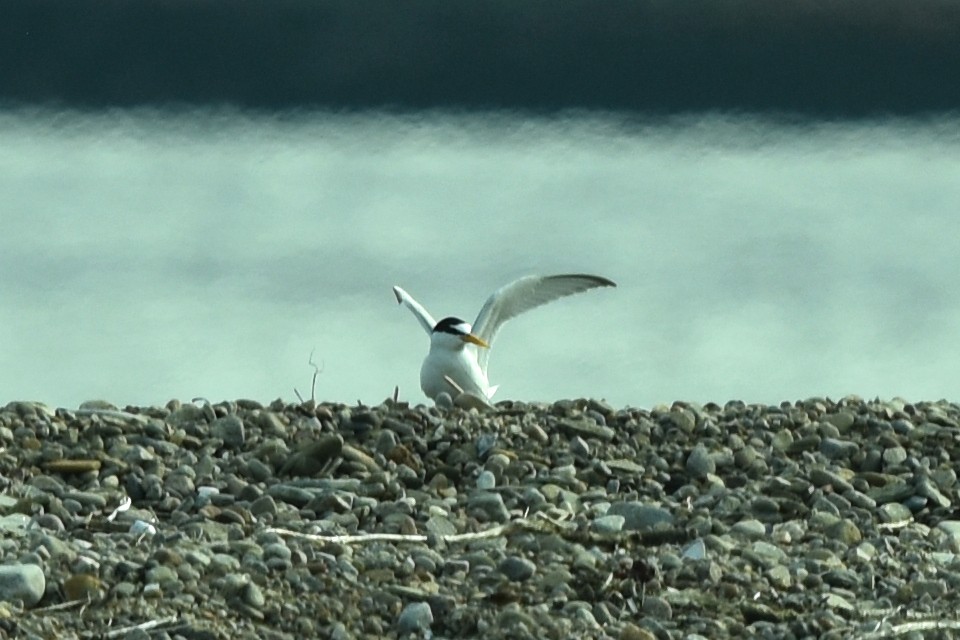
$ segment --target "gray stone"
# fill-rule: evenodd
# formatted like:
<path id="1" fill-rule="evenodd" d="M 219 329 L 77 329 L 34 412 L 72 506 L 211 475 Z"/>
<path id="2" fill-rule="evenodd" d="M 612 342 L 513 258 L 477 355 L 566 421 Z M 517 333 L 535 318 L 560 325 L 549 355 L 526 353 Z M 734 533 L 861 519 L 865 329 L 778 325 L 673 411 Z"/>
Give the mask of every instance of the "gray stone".
<path id="1" fill-rule="evenodd" d="M 788 451 L 793 444 L 794 440 L 793 432 L 786 430 L 782 430 L 775 433 L 772 438 L 771 443 L 772 448 L 776 451 Z"/>
<path id="2" fill-rule="evenodd" d="M 178 497 L 183 498 L 193 494 L 195 487 L 194 481 L 186 475 L 182 474 L 171 474 L 167 479 L 164 486 L 165 490 Z"/>
<path id="3" fill-rule="evenodd" d="M 898 466 L 902 464 L 906 461 L 908 455 L 906 450 L 902 446 L 889 447 L 883 451 L 882 459 L 886 466 Z"/>
<path id="4" fill-rule="evenodd" d="M 927 478 L 923 478 L 916 484 L 916 494 L 928 499 L 937 506 L 943 508 L 949 508 L 952 504 L 949 498 L 946 497 L 931 480 Z"/>
<path id="5" fill-rule="evenodd" d="M 897 524 L 908 521 L 912 519 L 912 514 L 911 510 L 902 504 L 892 502 L 881 505 L 878 511 L 881 522 Z"/>
<path id="6" fill-rule="evenodd" d="M 832 586 L 845 589 L 856 589 L 860 583 L 860 579 L 856 573 L 846 568 L 835 568 L 825 572 L 822 576 L 824 582 Z"/>
<path id="7" fill-rule="evenodd" d="M 841 596 L 834 593 L 830 593 L 823 599 L 823 605 L 829 608 L 839 610 L 845 612 L 845 614 L 850 614 L 854 613 L 856 608 L 846 599 Z"/>
<path id="8" fill-rule="evenodd" d="M 227 447 L 234 449 L 238 449 L 242 447 L 245 441 L 245 431 L 243 421 L 235 415 L 228 415 L 214 421 L 210 426 L 210 432 L 213 437 L 221 439 Z"/>
<path id="9" fill-rule="evenodd" d="M 820 444 L 820 450 L 823 455 L 832 460 L 848 459 L 860 450 L 860 446 L 857 442 L 835 438 L 823 438 Z"/>
<path id="10" fill-rule="evenodd" d="M 858 507 L 869 511 L 873 511 L 877 505 L 876 501 L 865 494 L 855 490 L 851 490 L 843 493 L 843 497 L 849 501 L 852 506 Z"/>
<path id="11" fill-rule="evenodd" d="M 625 529 L 644 532 L 648 532 L 660 526 L 669 526 L 673 524 L 674 518 L 670 512 L 662 508 L 645 504 L 638 501 L 612 503 L 606 515 L 610 516 L 615 515 L 623 516 L 625 520 L 623 525 Z"/>
<path id="12" fill-rule="evenodd" d="M 819 468 L 815 468 L 810 471 L 809 476 L 810 482 L 817 488 L 828 486 L 832 487 L 836 492 L 840 493 L 853 490 L 852 485 L 840 475 L 831 471 Z"/>
<path id="13" fill-rule="evenodd" d="M 204 421 L 206 416 L 205 410 L 201 407 L 194 404 L 184 404 L 175 409 L 167 416 L 166 421 L 173 425 L 188 425 Z"/>
<path id="14" fill-rule="evenodd" d="M 429 532 L 439 536 L 448 536 L 456 534 L 456 526 L 446 517 L 439 515 L 434 515 L 428 519 L 424 526 L 427 532 Z"/>
<path id="15" fill-rule="evenodd" d="M 574 420 L 569 419 L 561 420 L 557 425 L 560 431 L 571 436 L 579 436 L 587 439 L 594 438 L 604 441 L 609 441 L 613 439 L 615 435 L 615 431 L 611 428 L 603 425 L 599 425 L 591 420 Z"/>
<path id="16" fill-rule="evenodd" d="M 266 599 L 260 587 L 255 582 L 251 581 L 241 590 L 241 598 L 244 603 L 256 609 L 262 609 L 266 603 Z"/>
<path id="17" fill-rule="evenodd" d="M 936 406 L 928 406 L 926 417 L 932 423 L 948 427 L 957 428 L 958 426 L 958 420 L 947 415 L 942 407 Z"/>
<path id="18" fill-rule="evenodd" d="M 937 528 L 945 532 L 950 537 L 954 539 L 960 544 L 960 520 L 942 520 L 936 526 Z"/>
<path id="19" fill-rule="evenodd" d="M 742 520 L 734 524 L 731 528 L 731 533 L 750 539 L 760 539 L 766 537 L 767 534 L 766 527 L 763 523 L 755 519 Z"/>
<path id="20" fill-rule="evenodd" d="M 846 433 L 855 422 L 855 415 L 849 411 L 840 411 L 840 412 L 824 416 L 824 421 L 835 426 L 840 433 Z"/>
<path id="21" fill-rule="evenodd" d="M 399 634 L 414 633 L 421 633 L 425 634 L 429 633 L 434 620 L 432 611 L 428 603 L 424 602 L 415 602 L 407 605 L 401 612 L 397 621 L 397 630 Z"/>
<path id="22" fill-rule="evenodd" d="M 476 440 L 476 451 L 479 458 L 485 458 L 496 446 L 500 436 L 496 433 L 488 433 L 479 434 Z"/>
<path id="23" fill-rule="evenodd" d="M 287 430 L 287 426 L 278 414 L 271 411 L 260 411 L 256 416 L 256 421 L 266 436 L 285 437 Z"/>
<path id="24" fill-rule="evenodd" d="M 703 479 L 716 472 L 716 466 L 715 462 L 706 448 L 702 445 L 697 445 L 691 452 L 686 461 L 686 471 L 692 478 Z"/>
<path id="25" fill-rule="evenodd" d="M 15 513 L 14 513 L 0 517 L 0 532 L 11 533 L 21 532 L 26 529 L 31 522 L 31 518 L 25 514 Z"/>
<path id="26" fill-rule="evenodd" d="M 793 455 L 799 454 L 805 452 L 812 452 L 818 450 L 822 443 L 822 438 L 816 434 L 810 434 L 792 441 L 786 449 L 787 452 Z"/>
<path id="27" fill-rule="evenodd" d="M 759 540 L 752 543 L 751 547 L 744 552 L 745 557 L 749 557 L 766 567 L 771 567 L 775 565 L 784 563 L 787 559 L 786 552 L 778 546 L 762 540 Z"/>
<path id="28" fill-rule="evenodd" d="M 860 542 L 862 538 L 860 530 L 854 522 L 849 519 L 843 519 L 838 522 L 827 527 L 825 532 L 830 539 L 839 541 L 846 546 L 852 546 Z"/>
<path id="29" fill-rule="evenodd" d="M 784 565 L 777 565 L 767 570 L 765 574 L 773 587 L 782 590 L 786 590 L 791 586 L 792 582 L 791 576 L 789 571 Z"/>
<path id="30" fill-rule="evenodd" d="M 643 599 L 642 610 L 644 615 L 655 619 L 668 620 L 672 619 L 672 608 L 668 601 L 658 596 L 652 595 L 648 595 Z"/>
<path id="31" fill-rule="evenodd" d="M 899 480 L 895 481 L 880 487 L 871 488 L 866 494 L 878 504 L 884 504 L 892 502 L 900 502 L 914 495 L 914 488 L 912 484 Z"/>
<path id="32" fill-rule="evenodd" d="M 645 628 L 640 627 L 632 623 L 628 622 L 622 628 L 618 640 L 656 640 L 657 636 L 652 632 Z"/>
<path id="33" fill-rule="evenodd" d="M 591 526 L 596 533 L 607 534 L 618 533 L 623 529 L 626 519 L 624 515 L 612 515 L 608 514 L 594 519 Z"/>
<path id="34" fill-rule="evenodd" d="M 941 579 L 921 579 L 912 582 L 911 584 L 914 594 L 918 596 L 926 595 L 937 601 L 944 597 L 947 593 L 948 587 L 945 581 Z"/>
<path id="35" fill-rule="evenodd" d="M 6 494 L 0 493 L 0 514 L 5 514 L 15 507 L 18 502 L 17 498 Z"/>
<path id="36" fill-rule="evenodd" d="M 156 583 L 165 588 L 168 584 L 176 584 L 179 578 L 177 572 L 171 567 L 164 565 L 158 565 L 146 571 L 145 578 L 146 582 Z"/>
<path id="37" fill-rule="evenodd" d="M 251 479 L 257 482 L 264 482 L 273 476 L 273 471 L 269 465 L 259 459 L 253 458 L 248 461 L 246 467 L 246 473 Z"/>
<path id="38" fill-rule="evenodd" d="M 705 544 L 702 538 L 697 538 L 684 548 L 682 552 L 682 558 L 686 560 L 702 560 L 706 558 L 707 553 Z"/>
<path id="39" fill-rule="evenodd" d="M 696 427 L 696 416 L 691 410 L 684 408 L 677 408 L 671 410 L 666 416 L 667 422 L 684 433 L 689 434 L 693 432 Z"/>
<path id="40" fill-rule="evenodd" d="M 305 506 L 315 496 L 314 492 L 301 487 L 285 484 L 277 484 L 269 487 L 267 495 L 271 496 L 277 500 L 299 507 Z"/>
<path id="41" fill-rule="evenodd" d="M 642 474 L 644 471 L 644 467 L 631 460 L 625 459 L 614 459 L 608 460 L 605 463 L 610 470 L 619 475 L 626 476 L 634 476 Z"/>
<path id="42" fill-rule="evenodd" d="M 498 566 L 498 570 L 510 580 L 516 582 L 524 581 L 532 577 L 536 571 L 536 565 L 528 559 L 516 556 L 507 556 Z"/>
<path id="43" fill-rule="evenodd" d="M 275 516 L 278 511 L 275 499 L 269 495 L 262 495 L 251 503 L 250 508 L 250 512 L 255 516 L 262 516 L 266 515 Z"/>
<path id="44" fill-rule="evenodd" d="M 290 560 L 292 555 L 291 551 L 287 545 L 281 542 L 263 544 L 263 554 L 264 558 L 271 558 L 275 557 L 285 560 Z"/>
<path id="45" fill-rule="evenodd" d="M 599 625 L 592 611 L 584 603 L 580 606 L 571 607 L 569 603 L 564 609 L 564 611 L 569 613 L 572 620 L 576 621 L 590 628 L 599 630 Z"/>
<path id="46" fill-rule="evenodd" d="M 499 493 L 483 491 L 477 491 L 470 496 L 467 502 L 467 507 L 468 513 L 474 513 L 488 521 L 497 522 L 505 522 L 509 519 L 510 515 L 505 505 L 502 497 Z"/>
<path id="47" fill-rule="evenodd" d="M 476 485 L 478 489 L 488 490 L 493 489 L 496 485 L 496 479 L 493 473 L 488 470 L 483 470 L 477 477 Z"/>
<path id="48" fill-rule="evenodd" d="M 80 404 L 79 408 L 81 411 L 94 412 L 98 411 L 111 412 L 118 412 L 118 406 L 104 400 L 88 400 Z"/>
<path id="49" fill-rule="evenodd" d="M 111 591 L 111 595 L 123 599 L 132 597 L 137 594 L 138 589 L 137 585 L 127 581 L 123 581 L 116 584 L 116 585 Z"/>
<path id="50" fill-rule="evenodd" d="M 574 436 L 571 440 L 570 444 L 571 452 L 579 456 L 586 457 L 590 455 L 590 446 L 584 439 L 579 436 Z"/>
<path id="51" fill-rule="evenodd" d="M 27 606 L 34 606 L 42 599 L 46 586 L 46 580 L 43 570 L 35 564 L 11 564 L 0 567 L 0 601 L 11 603 L 21 601 Z"/>
<path id="52" fill-rule="evenodd" d="M 913 495 L 904 500 L 901 504 L 909 510 L 910 512 L 915 513 L 920 511 L 928 506 L 928 499 L 921 495 Z"/>
<path id="53" fill-rule="evenodd" d="M 944 491 L 949 490 L 955 487 L 957 483 L 957 474 L 954 469 L 947 467 L 949 468 L 943 468 L 931 470 L 930 474 L 930 478 L 937 486 L 940 490 Z"/>

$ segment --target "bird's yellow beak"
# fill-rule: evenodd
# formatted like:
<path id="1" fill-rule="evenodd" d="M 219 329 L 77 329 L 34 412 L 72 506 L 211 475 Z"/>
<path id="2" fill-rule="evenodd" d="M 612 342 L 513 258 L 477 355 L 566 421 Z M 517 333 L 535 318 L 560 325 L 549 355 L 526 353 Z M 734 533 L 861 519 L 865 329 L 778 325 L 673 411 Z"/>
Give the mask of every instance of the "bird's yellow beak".
<path id="1" fill-rule="evenodd" d="M 462 336 L 461 335 L 461 339 L 466 342 L 471 343 L 483 348 L 489 348 L 489 344 L 483 340 L 472 333 L 469 333 Z"/>

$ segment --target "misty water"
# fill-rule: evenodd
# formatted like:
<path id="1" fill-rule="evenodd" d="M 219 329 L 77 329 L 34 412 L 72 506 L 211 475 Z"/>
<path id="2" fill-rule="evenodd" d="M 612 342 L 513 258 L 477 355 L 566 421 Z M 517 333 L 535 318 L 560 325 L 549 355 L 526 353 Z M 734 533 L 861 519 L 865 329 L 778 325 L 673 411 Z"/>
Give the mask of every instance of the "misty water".
<path id="1" fill-rule="evenodd" d="M 316 381 L 317 400 L 378 403 L 399 388 L 399 398 L 423 403 L 417 374 L 429 340 L 409 311 L 397 305 L 390 287 L 399 283 L 438 317 L 457 315 L 471 321 L 490 291 L 526 273 L 587 272 L 612 278 L 619 286 L 559 301 L 514 320 L 498 335 L 490 362 L 490 381 L 502 385 L 495 399 L 545 400 L 602 396 L 615 406 L 646 406 L 675 400 L 772 402 L 855 393 L 870 398 L 955 399 L 960 373 L 960 217 L 960 138 L 957 120 L 787 123 L 759 118 L 708 116 L 655 120 L 600 113 L 550 117 L 424 113 L 417 115 L 304 113 L 268 116 L 220 112 L 119 111 L 90 114 L 41 112 L 0 113 L 0 401 L 32 399 L 63 407 L 99 397 L 120 404 L 161 404 L 172 398 L 290 400 L 311 394 L 310 354 L 323 368 Z"/>

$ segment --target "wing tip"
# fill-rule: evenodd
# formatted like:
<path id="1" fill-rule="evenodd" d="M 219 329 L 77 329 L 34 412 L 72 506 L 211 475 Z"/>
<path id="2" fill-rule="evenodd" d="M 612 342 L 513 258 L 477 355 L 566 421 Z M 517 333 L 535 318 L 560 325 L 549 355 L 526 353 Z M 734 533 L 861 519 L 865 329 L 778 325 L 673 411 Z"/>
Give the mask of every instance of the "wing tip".
<path id="1" fill-rule="evenodd" d="M 613 281 L 604 277 L 591 274 L 577 273 L 575 274 L 561 274 L 552 276 L 548 276 L 548 278 L 571 278 L 591 281 L 594 286 L 615 287 L 618 285 Z"/>
<path id="2" fill-rule="evenodd" d="M 396 298 L 398 304 L 402 304 L 402 295 L 401 293 L 402 289 L 398 286 L 394 286 L 393 288 L 393 292 Z"/>

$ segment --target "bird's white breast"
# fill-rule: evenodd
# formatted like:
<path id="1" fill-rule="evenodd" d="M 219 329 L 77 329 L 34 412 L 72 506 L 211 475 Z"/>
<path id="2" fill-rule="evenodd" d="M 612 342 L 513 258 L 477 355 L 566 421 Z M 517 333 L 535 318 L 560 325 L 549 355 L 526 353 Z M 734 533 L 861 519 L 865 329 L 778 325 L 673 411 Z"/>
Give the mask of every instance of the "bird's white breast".
<path id="1" fill-rule="evenodd" d="M 490 385 L 478 362 L 476 350 L 473 346 L 467 345 L 452 347 L 441 342 L 432 341 L 431 348 L 422 365 L 420 378 L 422 390 L 426 396 L 435 399 L 442 391 L 455 396 L 457 391 L 446 381 L 445 376 L 451 378 L 462 390 L 484 398 L 489 398 L 491 394 Z"/>

